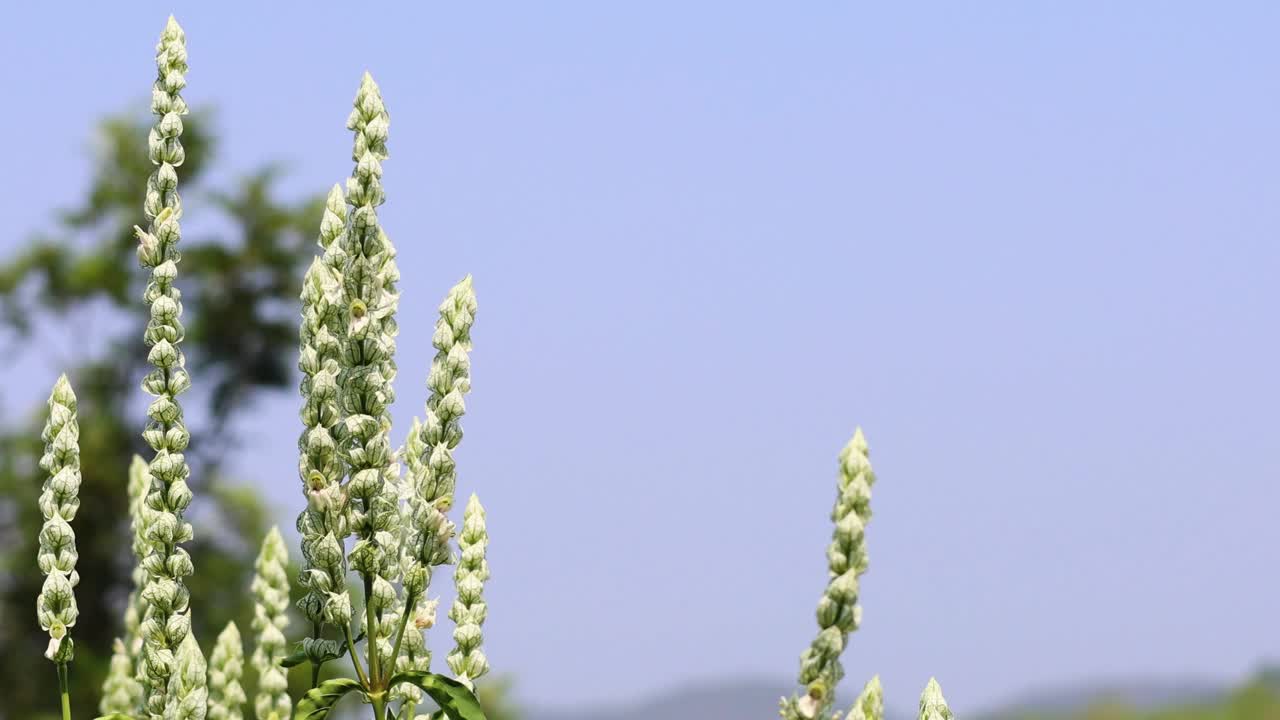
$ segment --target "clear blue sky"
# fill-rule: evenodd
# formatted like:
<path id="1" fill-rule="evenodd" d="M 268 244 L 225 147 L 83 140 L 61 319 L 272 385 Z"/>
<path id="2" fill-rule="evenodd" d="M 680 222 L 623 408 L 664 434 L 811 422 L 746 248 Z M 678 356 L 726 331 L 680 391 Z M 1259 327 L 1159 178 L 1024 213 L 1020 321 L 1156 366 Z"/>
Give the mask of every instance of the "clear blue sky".
<path id="1" fill-rule="evenodd" d="M 515 673 L 523 698 L 549 704 L 573 686 L 573 702 L 635 696 L 694 680 L 746 673 L 788 679 L 813 631 L 838 451 L 857 423 L 866 429 L 878 473 L 864 624 L 848 655 L 851 685 L 877 670 L 900 708 L 936 673 L 957 709 L 969 712 L 1035 686 L 1115 676 L 1189 674 L 1238 680 L 1265 657 L 1280 658 L 1278 481 L 1280 202 L 1280 4 L 1142 2 L 867 4 L 583 2 L 386 12 L 282 3 L 277 6 L 10 7 L 0 31 L 8 187 L 0 196 L 6 253 L 84 188 L 93 120 L 147 101 L 154 39 L 172 9 L 189 33 L 191 102 L 218 106 L 225 176 L 284 159 L 293 196 L 322 191 L 350 172 L 345 118 L 363 69 L 379 80 L 392 117 L 384 219 L 403 263 L 398 426 L 420 411 L 435 306 L 453 280 L 473 272 L 481 305 L 460 490 L 480 492 L 489 509 L 493 574 L 487 648 L 497 671 Z M 300 501 L 295 474 L 296 398 L 281 393 L 246 421 L 237 469 L 267 492 L 288 527 Z"/>

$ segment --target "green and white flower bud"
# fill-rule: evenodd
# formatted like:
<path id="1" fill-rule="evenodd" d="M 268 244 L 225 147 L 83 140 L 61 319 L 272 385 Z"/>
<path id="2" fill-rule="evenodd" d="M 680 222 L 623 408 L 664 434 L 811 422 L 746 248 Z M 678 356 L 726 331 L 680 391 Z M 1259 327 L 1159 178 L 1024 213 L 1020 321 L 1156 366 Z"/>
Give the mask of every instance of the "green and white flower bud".
<path id="1" fill-rule="evenodd" d="M 46 657 L 58 664 L 68 663 L 73 658 L 74 648 L 68 629 L 75 625 L 78 613 L 74 590 L 79 580 L 75 567 L 78 557 L 74 532 L 69 524 L 74 520 L 80 504 L 78 495 L 81 482 L 76 398 L 67 377 L 63 375 L 57 379 L 48 402 L 49 415 L 42 433 L 44 452 L 38 463 L 47 476 L 38 502 L 44 522 L 39 535 L 38 565 L 45 578 L 37 603 L 37 614 L 40 625 L 50 636 Z"/>
<path id="2" fill-rule="evenodd" d="M 408 472 L 405 509 L 408 532 L 403 561 L 406 577 L 420 573 L 423 578 L 423 592 L 429 586 L 431 567 L 451 562 L 450 540 L 456 529 L 445 513 L 453 506 L 457 475 L 453 453 L 463 437 L 461 418 L 466 409 L 463 400 L 471 386 L 469 353 L 472 347 L 471 333 L 477 307 L 471 276 L 468 275 L 451 289 L 440 306 L 433 341 L 437 351 L 427 378 L 429 395 L 426 405 L 426 423 L 415 420 L 406 443 L 405 455 Z"/>
<path id="3" fill-rule="evenodd" d="M 284 541 L 277 528 L 273 527 L 265 537 L 255 567 L 255 575 L 251 587 L 255 600 L 253 628 L 257 634 L 257 644 L 252 656 L 252 663 L 258 675 L 258 690 L 254 702 L 255 714 L 258 720 L 288 720 L 291 715 L 291 702 L 288 692 L 287 673 L 280 663 L 286 654 L 286 639 L 284 631 L 288 624 L 289 586 L 287 572 L 288 555 Z"/>
<path id="4" fill-rule="evenodd" d="M 340 275 L 344 260 L 340 237 L 345 230 L 347 207 L 340 188 L 335 185 L 327 199 L 317 242 L 324 252 L 308 270 L 303 282 L 299 369 L 303 372 L 301 384 L 303 430 L 299 439 L 299 473 L 308 502 L 296 525 L 302 538 L 303 568 L 299 579 L 308 592 L 298 605 L 313 623 L 324 622 L 324 600 L 331 590 L 345 591 L 345 569 L 342 554 L 323 563 L 316 559 L 316 548 L 326 536 L 340 545 L 349 533 L 346 499 L 341 483 L 346 470 L 335 435 L 343 419 L 340 407 L 339 382 L 341 350 L 340 336 L 344 313 Z M 312 584 L 312 577 L 323 577 L 318 584 Z"/>
<path id="5" fill-rule="evenodd" d="M 463 527 L 458 539 L 460 554 L 455 574 L 456 598 L 448 616 L 455 622 L 454 638 L 455 647 L 446 660 L 457 678 L 468 685 L 489 671 L 489 663 L 481 650 L 482 638 L 482 626 L 486 618 L 487 607 L 483 599 L 484 582 L 490 577 L 486 557 L 488 541 L 484 511 L 477 497 L 473 493 L 465 509 Z"/>
<path id="6" fill-rule="evenodd" d="M 846 716 L 846 720 L 883 720 L 884 711 L 883 692 L 880 679 L 877 674 L 866 684 L 863 690 Z"/>
<path id="7" fill-rule="evenodd" d="M 167 701 L 162 713 L 163 720 L 204 720 L 207 715 L 208 692 L 207 681 L 207 662 L 193 634 L 187 632 L 172 661 L 173 669 L 170 675 L 166 696 Z"/>
<path id="8" fill-rule="evenodd" d="M 141 707 L 143 696 L 143 689 L 134 677 L 133 664 L 124 642 L 117 638 L 113 643 L 113 650 L 107 675 L 104 680 L 99 705 L 100 714 L 105 715 L 116 714 L 135 715 Z"/>
<path id="9" fill-rule="evenodd" d="M 802 654 L 799 681 L 806 689 L 805 695 L 783 699 L 781 715 L 789 720 L 810 720 L 830 717 L 836 687 L 844 674 L 839 658 L 847 644 L 848 637 L 861 623 L 861 609 L 858 604 L 859 578 L 868 568 L 864 529 L 871 517 L 870 502 L 875 476 L 870 464 L 868 448 L 862 432 L 859 428 L 841 454 L 837 498 L 831 516 L 835 527 L 827 553 L 830 580 L 817 608 L 818 634 L 809 648 Z"/>
<path id="10" fill-rule="evenodd" d="M 244 666 L 243 646 L 240 633 L 234 622 L 229 622 L 217 638 L 215 646 L 209 660 L 208 679 L 208 720 L 243 720 L 243 705 L 247 699 L 241 683 Z"/>
<path id="11" fill-rule="evenodd" d="M 919 720 L 953 720 L 954 716 L 948 706 L 936 679 L 931 678 L 922 694 L 920 701 Z"/>
<path id="12" fill-rule="evenodd" d="M 149 223 L 147 229 L 135 228 L 139 241 L 138 257 L 151 274 L 144 297 L 151 310 L 144 337 L 153 370 L 143 379 L 143 388 L 154 397 L 146 412 L 149 420 L 143 435 L 155 454 L 149 465 L 151 480 L 145 506 L 155 514 L 147 530 L 149 550 L 143 565 L 148 578 L 140 599 L 149 604 L 138 632 L 144 639 L 145 685 L 150 689 L 145 708 L 151 719 L 205 716 L 203 657 L 199 658 L 201 698 L 196 708 L 189 698 L 197 692 L 193 679 L 181 675 L 194 673 L 197 653 L 184 644 L 189 634 L 189 595 L 184 581 L 193 571 L 189 556 L 181 544 L 192 539 L 191 526 L 182 518 L 192 498 L 187 482 L 189 471 L 183 452 L 189 441 L 178 396 L 191 385 L 180 346 L 184 336 L 180 293 L 175 285 L 182 206 L 177 190 L 177 168 L 185 158 L 181 145 L 182 117 L 189 111 L 180 94 L 188 67 L 184 32 L 171 16 L 156 48 L 157 77 L 152 91 L 152 111 L 158 118 L 148 137 L 149 156 L 158 169 L 148 178 L 144 211 Z"/>
<path id="13" fill-rule="evenodd" d="M 129 467 L 127 487 L 132 538 L 131 547 L 135 562 L 131 575 L 133 586 L 128 597 L 124 619 L 126 634 L 123 645 L 136 675 L 140 671 L 139 662 L 144 643 L 140 633 L 140 626 L 146 610 L 141 594 L 147 583 L 147 574 L 143 564 L 150 551 L 150 543 L 147 537 L 154 513 L 146 504 L 150 483 L 150 472 L 145 460 L 135 454 Z"/>
<path id="14" fill-rule="evenodd" d="M 377 208 L 384 200 L 381 164 L 387 157 L 386 145 L 388 117 L 378 89 L 368 72 L 363 77 L 347 125 L 356 135 L 352 157 L 356 165 L 346 185 L 346 203 L 350 206 L 344 232 L 335 239 L 343 254 L 340 276 L 342 321 L 337 325 L 340 345 L 339 410 L 343 417 L 335 432 L 337 447 L 348 468 L 347 506 L 350 529 L 359 537 L 349 556 L 350 567 L 360 572 L 369 584 L 377 577 L 390 584 L 398 579 L 400 557 L 395 529 L 399 519 L 396 463 L 389 436 L 391 421 L 389 406 L 394 401 L 395 351 L 398 270 L 395 263 L 395 249 L 378 223 Z M 366 627 L 371 643 L 384 633 L 377 627 Z M 379 624 L 375 612 L 372 623 Z"/>

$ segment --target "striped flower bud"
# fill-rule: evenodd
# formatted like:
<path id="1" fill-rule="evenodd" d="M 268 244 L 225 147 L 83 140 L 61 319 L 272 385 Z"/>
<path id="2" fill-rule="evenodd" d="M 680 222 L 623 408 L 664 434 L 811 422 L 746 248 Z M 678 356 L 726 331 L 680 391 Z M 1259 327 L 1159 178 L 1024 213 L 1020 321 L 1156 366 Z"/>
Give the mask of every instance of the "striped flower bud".
<path id="1" fill-rule="evenodd" d="M 244 666 L 243 647 L 240 633 L 234 622 L 229 622 L 217 638 L 214 649 L 209 659 L 208 678 L 208 720 L 243 720 L 243 705 L 247 699 L 241 684 Z"/>
<path id="2" fill-rule="evenodd" d="M 136 675 L 139 670 L 139 660 L 144 643 L 140 633 L 140 625 L 147 609 L 141 597 L 142 591 L 147 583 L 147 574 L 143 564 L 150 551 L 150 544 L 147 538 L 154 513 L 146 504 L 150 483 L 150 472 L 145 460 L 135 454 L 129 467 L 127 488 L 132 539 L 131 547 L 135 562 L 131 575 L 133 586 L 128 597 L 124 619 L 126 633 L 124 647 Z"/>
<path id="3" fill-rule="evenodd" d="M 445 513 L 453 506 L 457 475 L 453 453 L 463 437 L 461 418 L 464 412 L 463 398 L 471 389 L 470 371 L 471 329 L 474 323 L 477 305 L 471 278 L 469 274 L 451 289 L 440 306 L 433 341 L 437 351 L 427 378 L 429 395 L 426 405 L 426 423 L 415 420 L 406 443 L 405 452 L 408 475 L 406 482 L 406 525 L 408 530 L 403 561 L 406 577 L 415 572 L 422 575 L 424 592 L 430 581 L 431 567 L 451 562 L 450 541 L 456 528 Z"/>
<path id="4" fill-rule="evenodd" d="M 49 415 L 42 433 L 44 452 L 38 463 L 47 476 L 38 502 L 44 522 L 39 535 L 38 565 L 45 578 L 37 603 L 37 616 L 41 626 L 50 636 L 46 657 L 59 664 L 66 664 L 73 658 L 74 650 L 68 629 L 75 625 L 78 614 L 74 590 L 79 580 L 75 567 L 78 557 L 74 533 L 70 524 L 79 509 L 79 490 L 81 482 L 76 398 L 67 377 L 63 375 L 57 379 L 48 402 Z"/>
<path id="5" fill-rule="evenodd" d="M 297 523 L 302 542 L 303 567 L 299 580 L 308 592 L 298 604 L 312 623 L 324 622 L 324 599 L 330 591 L 345 589 L 345 568 L 340 560 L 318 564 L 315 550 L 325 536 L 339 544 L 349 534 L 347 509 L 341 484 L 345 471 L 345 464 L 334 435 L 342 421 L 339 392 L 340 359 L 342 348 L 339 338 L 343 320 L 342 291 L 340 279 L 343 253 L 340 237 L 345 230 L 347 207 L 340 188 L 335 185 L 327 198 L 317 242 L 324 254 L 309 267 L 303 282 L 299 369 L 303 372 L 301 384 L 303 430 L 299 439 L 299 473 L 308 502 Z M 318 586 L 310 582 L 314 576 L 324 578 Z"/>
<path id="6" fill-rule="evenodd" d="M 484 510 L 474 493 L 470 498 L 464 511 L 464 524 L 458 539 L 460 554 L 455 574 L 456 598 L 448 616 L 455 622 L 454 638 L 455 647 L 446 660 L 456 676 L 468 685 L 489 671 L 489 663 L 481 650 L 482 640 L 482 626 L 487 616 L 487 607 L 483 598 L 484 583 L 489 576 L 486 554 L 488 542 Z"/>
<path id="7" fill-rule="evenodd" d="M 207 715 L 208 692 L 207 681 L 207 662 L 193 634 L 188 632 L 171 660 L 172 670 L 169 676 L 165 707 L 162 714 L 163 720 L 204 720 Z"/>
<path id="8" fill-rule="evenodd" d="M 284 631 L 288 624 L 289 587 L 287 571 L 288 555 L 284 541 L 277 528 L 273 527 L 265 537 L 255 565 L 255 573 L 251 588 L 255 600 L 253 627 L 256 634 L 256 645 L 252 657 L 252 663 L 258 677 L 258 690 L 254 702 L 255 715 L 260 720 L 288 720 L 291 709 L 286 670 L 279 663 L 287 655 Z"/>

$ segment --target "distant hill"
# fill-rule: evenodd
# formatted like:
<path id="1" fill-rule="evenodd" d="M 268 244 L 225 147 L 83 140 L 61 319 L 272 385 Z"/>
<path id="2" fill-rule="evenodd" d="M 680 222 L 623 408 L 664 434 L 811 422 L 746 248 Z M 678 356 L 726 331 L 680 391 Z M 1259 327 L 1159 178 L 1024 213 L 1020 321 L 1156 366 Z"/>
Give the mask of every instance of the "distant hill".
<path id="1" fill-rule="evenodd" d="M 1090 709 L 1105 706 L 1127 708 L 1136 712 L 1149 712 L 1172 707 L 1197 706 L 1209 708 L 1230 702 L 1242 692 L 1197 678 L 1122 681 L 1065 687 L 1030 693 L 992 710 L 961 714 L 964 720 L 1027 720 L 1031 718 L 1080 718 L 1088 715 Z M 742 678 L 686 686 L 640 702 L 560 710 L 547 709 L 526 712 L 521 720 L 769 720 L 775 717 L 779 698 L 793 691 L 790 684 L 770 680 Z M 1271 668 L 1256 675 L 1253 687 L 1268 688 L 1280 696 L 1280 669 Z M 885 720 L 911 720 L 914 716 L 914 707 L 888 709 Z M 847 709 L 853 697 L 840 699 L 836 706 Z"/>
<path id="2" fill-rule="evenodd" d="M 689 685 L 640 702 L 565 710 L 528 711 L 521 720 L 696 720 L 769 720 L 777 717 L 777 708 L 780 698 L 791 693 L 794 687 L 790 684 L 761 679 L 740 678 L 729 680 Z M 847 707 L 854 701 L 852 696 L 838 700 L 838 707 Z M 892 714 L 885 720 L 905 720 L 905 715 Z"/>
<path id="3" fill-rule="evenodd" d="M 1222 685 L 1197 678 L 1136 680 L 1068 686 L 1030 693 L 1020 696 L 996 709 L 979 714 L 980 720 L 1020 720 L 1031 717 L 1076 717 L 1084 714 L 1091 708 L 1102 706 L 1119 706 L 1143 711 L 1169 707 L 1218 702 L 1228 691 Z"/>

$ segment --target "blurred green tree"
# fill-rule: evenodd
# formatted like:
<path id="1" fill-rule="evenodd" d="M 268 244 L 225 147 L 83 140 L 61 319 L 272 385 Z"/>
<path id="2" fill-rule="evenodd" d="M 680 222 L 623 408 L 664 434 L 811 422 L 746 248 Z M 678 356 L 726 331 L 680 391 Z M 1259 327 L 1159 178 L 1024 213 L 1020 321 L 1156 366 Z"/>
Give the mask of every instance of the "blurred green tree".
<path id="1" fill-rule="evenodd" d="M 0 320 L 9 359 L 42 349 L 32 339 L 52 328 L 92 320 L 96 347 L 76 347 L 75 366 L 49 368 L 49 385 L 63 369 L 71 376 L 79 399 L 83 477 L 82 507 L 75 524 L 80 554 L 80 616 L 74 631 L 77 655 L 73 677 L 73 706 L 86 715 L 93 711 L 130 586 L 131 559 L 126 494 L 127 467 L 134 452 L 148 457 L 141 439 L 144 406 L 139 384 L 145 372 L 143 274 L 136 270 L 134 224 L 141 223 L 143 189 L 151 169 L 146 150 L 148 117 L 112 117 L 101 122 L 97 161 L 86 197 L 78 206 L 59 214 L 52 230 L 38 234 L 0 267 Z M 187 401 L 193 436 L 190 452 L 197 538 L 190 548 L 198 572 L 191 581 L 196 635 L 206 649 L 227 619 L 248 629 L 253 611 L 248 589 L 258 542 L 270 524 L 270 515 L 254 491 L 227 481 L 219 463 L 234 440 L 232 420 L 250 406 L 257 393 L 292 385 L 297 351 L 297 309 L 300 279 L 312 254 L 323 197 L 290 204 L 276 200 L 277 168 L 268 166 L 227 187 L 211 187 L 207 177 L 216 147 L 208 110 L 191 114 L 182 139 L 187 157 L 181 171 L 191 229 L 205 227 L 207 206 L 219 209 L 215 232 L 184 237 L 181 282 L 187 325 L 186 351 L 195 386 Z M 0 677 L 23 679 L 6 685 L 0 718 L 33 718 L 56 713 L 56 673 L 41 664 L 45 641 L 35 621 L 34 604 L 40 585 L 35 543 L 40 517 L 36 503 L 42 479 L 38 465 L 43 406 L 0 428 L 0 618 Z"/>

